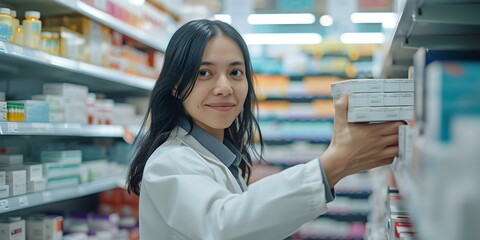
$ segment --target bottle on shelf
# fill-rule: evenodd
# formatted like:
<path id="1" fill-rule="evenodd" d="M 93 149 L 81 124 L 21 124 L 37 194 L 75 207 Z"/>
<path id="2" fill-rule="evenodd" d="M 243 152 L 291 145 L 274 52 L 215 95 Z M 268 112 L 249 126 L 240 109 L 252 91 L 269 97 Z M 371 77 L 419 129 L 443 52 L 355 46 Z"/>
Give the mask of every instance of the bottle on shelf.
<path id="1" fill-rule="evenodd" d="M 12 37 L 12 30 L 13 20 L 11 14 L 11 10 L 8 8 L 0 8 L 0 41 L 10 41 Z"/>
<path id="2" fill-rule="evenodd" d="M 41 32 L 42 24 L 40 18 L 40 12 L 36 11 L 26 11 L 25 14 L 25 18 L 22 22 L 22 23 L 24 30 L 24 41 L 26 46 L 37 49 L 40 48 L 41 38 Z"/>
<path id="3" fill-rule="evenodd" d="M 12 18 L 12 28 L 11 37 L 10 41 L 13 42 L 15 42 L 15 34 L 17 29 L 19 25 L 19 21 L 17 17 L 17 14 L 15 10 L 11 10 L 11 14 L 10 14 Z"/>

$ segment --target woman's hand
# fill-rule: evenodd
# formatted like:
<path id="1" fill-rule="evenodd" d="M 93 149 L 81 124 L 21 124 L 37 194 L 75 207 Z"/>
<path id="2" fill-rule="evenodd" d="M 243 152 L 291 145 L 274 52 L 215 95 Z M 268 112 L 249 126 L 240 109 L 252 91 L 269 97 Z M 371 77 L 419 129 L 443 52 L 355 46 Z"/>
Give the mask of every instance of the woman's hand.
<path id="1" fill-rule="evenodd" d="M 345 93 L 342 97 L 335 102 L 334 130 L 330 145 L 321 157 L 322 164 L 326 173 L 329 184 L 332 187 L 341 179 L 349 175 L 373 168 L 383 165 L 390 164 L 398 153 L 398 127 L 404 123 L 400 121 L 398 122 L 390 122 L 370 124 L 368 123 L 347 123 L 348 101 L 348 97 Z"/>

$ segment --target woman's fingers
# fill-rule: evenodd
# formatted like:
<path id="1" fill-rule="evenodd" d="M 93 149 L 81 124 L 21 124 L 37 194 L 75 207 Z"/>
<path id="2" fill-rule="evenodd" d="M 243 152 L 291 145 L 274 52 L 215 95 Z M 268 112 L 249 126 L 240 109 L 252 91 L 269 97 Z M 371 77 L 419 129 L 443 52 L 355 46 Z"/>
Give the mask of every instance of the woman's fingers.
<path id="1" fill-rule="evenodd" d="M 393 135 L 383 136 L 382 139 L 382 145 L 385 146 L 391 146 L 398 145 L 398 134 L 391 134 Z"/>
<path id="2" fill-rule="evenodd" d="M 342 124 L 347 124 L 348 118 L 347 119 L 348 109 L 348 97 L 346 94 L 342 94 L 342 95 L 339 99 L 334 102 L 335 112 L 334 118 L 335 120 L 335 124 L 339 124 L 344 125 Z"/>
<path id="3" fill-rule="evenodd" d="M 384 158 L 392 158 L 398 155 L 398 150 L 399 152 L 398 146 L 388 146 L 390 147 L 386 147 L 379 155 L 379 157 Z"/>
<path id="4" fill-rule="evenodd" d="M 382 136 L 392 135 L 393 134 L 397 134 L 399 126 L 404 125 L 404 123 L 400 121 L 396 121 L 394 122 L 388 122 L 375 124 L 373 127 L 375 132 Z"/>

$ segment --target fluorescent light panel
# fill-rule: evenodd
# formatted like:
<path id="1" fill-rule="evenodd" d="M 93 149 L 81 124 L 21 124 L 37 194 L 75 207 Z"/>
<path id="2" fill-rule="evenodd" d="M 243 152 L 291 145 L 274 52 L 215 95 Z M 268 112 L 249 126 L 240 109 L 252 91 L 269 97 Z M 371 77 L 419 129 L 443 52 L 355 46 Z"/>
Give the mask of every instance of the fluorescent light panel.
<path id="1" fill-rule="evenodd" d="M 382 27 L 387 28 L 394 28 L 396 24 L 396 14 L 391 12 L 359 12 L 355 13 L 352 13 L 350 17 L 352 22 L 355 23 L 382 23 Z"/>
<path id="2" fill-rule="evenodd" d="M 314 33 L 270 33 L 268 34 L 246 34 L 243 36 L 247 44 L 251 45 L 262 44 L 317 44 L 321 42 L 322 38 L 320 34 Z"/>
<path id="3" fill-rule="evenodd" d="M 248 23 L 253 25 L 276 24 L 310 24 L 314 23 L 316 19 L 314 15 L 309 13 L 295 13 L 293 14 L 252 14 L 248 16 Z"/>
<path id="4" fill-rule="evenodd" d="M 229 24 L 231 24 L 231 16 L 228 14 L 215 14 L 214 17 L 217 21 L 218 20 L 225 22 Z"/>
<path id="5" fill-rule="evenodd" d="M 341 34 L 340 39 L 342 43 L 347 44 L 380 44 L 384 43 L 385 39 L 385 37 L 383 33 L 372 32 L 370 33 L 345 33 Z"/>

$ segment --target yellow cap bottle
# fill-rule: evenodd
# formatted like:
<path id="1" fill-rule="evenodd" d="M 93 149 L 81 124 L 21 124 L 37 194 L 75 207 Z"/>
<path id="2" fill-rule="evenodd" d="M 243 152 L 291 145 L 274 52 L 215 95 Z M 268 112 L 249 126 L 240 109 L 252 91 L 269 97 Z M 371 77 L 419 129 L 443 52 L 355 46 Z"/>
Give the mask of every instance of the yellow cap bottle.
<path id="1" fill-rule="evenodd" d="M 41 38 L 41 27 L 42 27 L 40 19 L 40 12 L 36 11 L 26 11 L 25 14 L 25 18 L 22 22 L 24 33 L 24 41 L 26 46 L 33 48 L 40 48 Z"/>
<path id="2" fill-rule="evenodd" d="M 12 18 L 12 33 L 11 42 L 15 42 L 16 32 L 19 25 L 19 20 L 17 18 L 17 14 L 15 10 L 11 10 L 11 14 L 10 14 Z"/>

